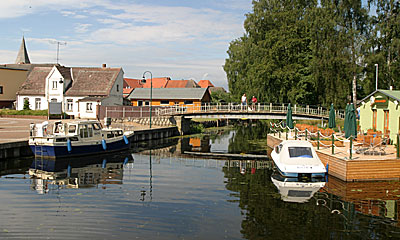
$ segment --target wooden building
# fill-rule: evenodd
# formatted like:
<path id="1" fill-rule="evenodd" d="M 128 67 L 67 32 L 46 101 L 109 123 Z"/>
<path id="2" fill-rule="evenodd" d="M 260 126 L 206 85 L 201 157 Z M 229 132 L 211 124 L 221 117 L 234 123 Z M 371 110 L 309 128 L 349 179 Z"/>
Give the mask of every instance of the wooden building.
<path id="1" fill-rule="evenodd" d="M 370 94 L 366 97 L 360 101 L 361 103 L 359 107 L 360 123 L 360 130 L 365 132 L 369 129 L 373 129 L 375 131 L 380 131 L 384 134 L 389 134 L 391 140 L 395 140 L 397 135 L 400 130 L 400 91 L 396 90 L 382 90 L 378 89 Z"/>

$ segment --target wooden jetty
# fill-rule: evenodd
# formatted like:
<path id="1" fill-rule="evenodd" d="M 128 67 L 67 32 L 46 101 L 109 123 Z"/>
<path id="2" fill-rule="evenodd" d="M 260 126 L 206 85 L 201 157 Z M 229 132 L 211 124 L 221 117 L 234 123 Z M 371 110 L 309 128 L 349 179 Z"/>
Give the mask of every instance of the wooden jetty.
<path id="1" fill-rule="evenodd" d="M 353 158 L 349 159 L 349 146 L 344 146 L 340 148 L 336 148 L 336 154 L 332 154 L 331 148 L 321 148 L 316 150 L 319 157 L 325 166 L 328 165 L 328 174 L 347 182 L 352 181 L 366 181 L 389 180 L 400 180 L 400 159 L 396 159 L 396 151 L 394 146 L 388 146 L 385 155 L 366 155 L 353 153 Z M 272 135 L 274 134 L 269 134 L 267 138 L 268 146 L 272 148 L 285 139 L 283 139 Z"/>
<path id="2" fill-rule="evenodd" d="M 199 152 L 185 151 L 182 153 L 186 154 L 200 156 L 206 157 L 223 158 L 243 159 L 248 159 L 259 160 L 263 159 L 265 160 L 269 159 L 269 156 L 268 155 L 264 155 L 246 154 L 240 154 L 222 153 L 217 153 L 203 152 Z"/>

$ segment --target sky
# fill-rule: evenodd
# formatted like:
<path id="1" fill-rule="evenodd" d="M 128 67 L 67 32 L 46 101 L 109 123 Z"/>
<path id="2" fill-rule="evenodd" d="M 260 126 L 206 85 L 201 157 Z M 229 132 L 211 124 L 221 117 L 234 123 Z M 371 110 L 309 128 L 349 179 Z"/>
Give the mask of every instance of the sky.
<path id="1" fill-rule="evenodd" d="M 244 34 L 243 23 L 245 19 L 245 14 L 251 11 L 251 0 L 150 0 L 144 1 L 123 0 L 3 0 L 0 10 L 0 23 L 2 27 L 0 34 L 0 64 L 14 63 L 22 40 L 24 35 L 31 63 L 57 63 L 57 49 L 59 45 L 59 64 L 70 67 L 100 67 L 103 63 L 110 67 L 123 67 L 124 77 L 133 78 L 142 78 L 144 71 L 150 71 L 154 77 L 171 77 L 171 79 L 192 79 L 198 81 L 202 79 L 208 79 L 216 85 L 228 89 L 227 79 L 223 68 L 230 42 Z M 149 78 L 150 74 L 145 75 Z"/>

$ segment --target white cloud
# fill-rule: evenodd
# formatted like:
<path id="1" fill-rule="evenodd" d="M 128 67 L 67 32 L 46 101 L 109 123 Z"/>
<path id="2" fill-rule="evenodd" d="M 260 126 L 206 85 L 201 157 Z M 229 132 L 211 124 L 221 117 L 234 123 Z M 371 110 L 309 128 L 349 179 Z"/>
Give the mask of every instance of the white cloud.
<path id="1" fill-rule="evenodd" d="M 93 26 L 91 25 L 93 24 L 79 24 L 75 27 L 75 31 L 78 33 L 84 33 L 88 32 L 89 27 Z"/>

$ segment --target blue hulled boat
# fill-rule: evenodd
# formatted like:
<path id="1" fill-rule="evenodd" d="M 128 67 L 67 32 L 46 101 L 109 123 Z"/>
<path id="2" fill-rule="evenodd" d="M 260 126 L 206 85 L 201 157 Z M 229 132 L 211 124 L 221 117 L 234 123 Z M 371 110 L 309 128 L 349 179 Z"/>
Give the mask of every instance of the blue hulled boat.
<path id="1" fill-rule="evenodd" d="M 57 158 L 98 154 L 124 150 L 129 148 L 129 137 L 134 133 L 124 133 L 122 129 L 114 128 L 102 128 L 102 127 L 99 121 L 91 120 L 83 120 L 81 121 L 57 121 L 51 124 L 47 122 L 48 121 L 38 124 L 30 124 L 30 130 L 29 145 L 36 158 L 37 157 L 52 158 Z"/>

